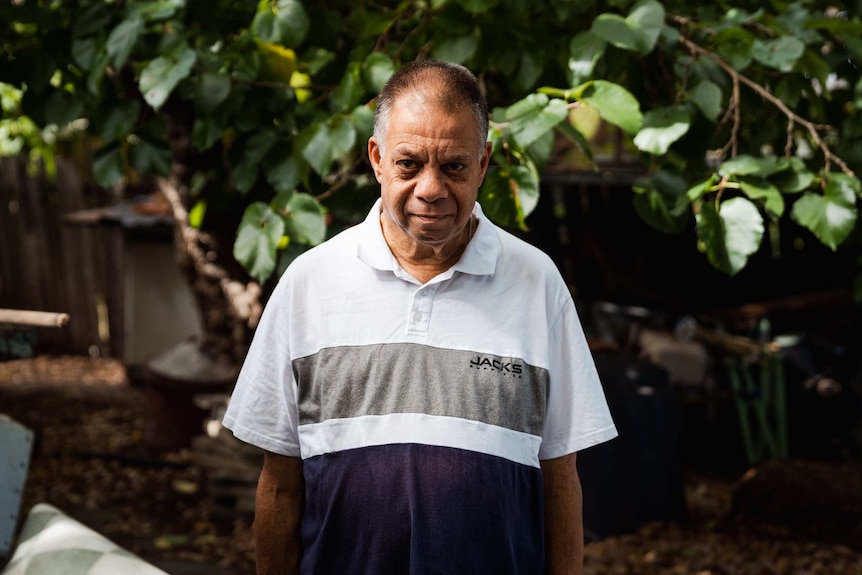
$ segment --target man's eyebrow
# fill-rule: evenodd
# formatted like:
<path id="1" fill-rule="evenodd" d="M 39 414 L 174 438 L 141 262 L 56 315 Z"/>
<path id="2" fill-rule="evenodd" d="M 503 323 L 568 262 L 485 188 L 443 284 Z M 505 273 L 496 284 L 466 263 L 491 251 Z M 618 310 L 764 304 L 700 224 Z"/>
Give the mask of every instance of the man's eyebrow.
<path id="1" fill-rule="evenodd" d="M 400 157 L 404 157 L 412 159 L 417 158 L 421 155 L 420 154 L 408 148 L 396 147 L 393 151 L 393 155 Z"/>
<path id="2" fill-rule="evenodd" d="M 393 158 L 419 160 L 425 157 L 424 153 L 405 146 L 396 146 L 393 150 Z M 468 163 L 472 157 L 468 152 L 462 151 L 452 151 L 450 152 L 443 152 L 440 156 L 443 163 Z"/>

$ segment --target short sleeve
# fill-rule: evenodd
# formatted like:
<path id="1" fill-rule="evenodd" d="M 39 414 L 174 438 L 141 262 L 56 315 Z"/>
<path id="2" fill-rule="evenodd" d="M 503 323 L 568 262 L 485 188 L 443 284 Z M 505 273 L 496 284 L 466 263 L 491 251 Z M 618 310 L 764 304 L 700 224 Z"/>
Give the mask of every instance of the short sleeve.
<path id="1" fill-rule="evenodd" d="M 296 385 L 292 370 L 289 345 L 290 325 L 287 282 L 283 277 L 269 299 L 240 372 L 222 423 L 239 439 L 268 451 L 287 456 L 300 456 L 298 435 L 298 412 L 296 398 Z"/>
<path id="2" fill-rule="evenodd" d="M 551 326 L 549 337 L 549 360 L 550 382 L 539 459 L 550 459 L 563 456 L 609 440 L 617 436 L 617 431 L 612 419 L 601 383 L 573 301 L 568 298 Z"/>

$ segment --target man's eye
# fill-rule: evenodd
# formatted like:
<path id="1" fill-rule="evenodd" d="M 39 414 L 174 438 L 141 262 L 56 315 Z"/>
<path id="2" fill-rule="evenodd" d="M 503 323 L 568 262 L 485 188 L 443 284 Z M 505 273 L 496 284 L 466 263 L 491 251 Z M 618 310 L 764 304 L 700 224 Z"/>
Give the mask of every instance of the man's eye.
<path id="1" fill-rule="evenodd" d="M 456 163 L 458 162 L 454 163 L 449 163 L 448 166 L 449 170 L 452 171 L 457 172 L 462 171 L 466 169 L 466 165 L 462 163 Z"/>
<path id="2" fill-rule="evenodd" d="M 396 166 L 404 170 L 411 170 L 416 168 L 416 162 L 412 160 L 403 159 L 405 160 L 400 160 L 396 161 Z"/>

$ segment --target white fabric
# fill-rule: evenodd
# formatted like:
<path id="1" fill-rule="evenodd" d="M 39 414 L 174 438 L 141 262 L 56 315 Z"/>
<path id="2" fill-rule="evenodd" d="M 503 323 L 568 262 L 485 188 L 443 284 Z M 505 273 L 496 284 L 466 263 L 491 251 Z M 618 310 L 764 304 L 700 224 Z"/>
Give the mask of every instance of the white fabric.
<path id="1" fill-rule="evenodd" d="M 307 457 L 349 449 L 390 443 L 395 436 L 403 443 L 414 443 L 476 450 L 477 443 L 482 453 L 503 457 L 525 465 L 536 466 L 535 455 L 541 438 L 525 433 L 521 433 L 500 427 L 463 419 L 412 413 L 403 413 L 330 420 L 315 424 L 301 426 L 299 431 L 303 448 L 303 456 Z"/>
<path id="2" fill-rule="evenodd" d="M 544 431 L 532 459 L 555 458 L 613 438 L 617 435 L 570 292 L 552 261 L 544 253 L 492 224 L 476 203 L 474 212 L 479 224 L 459 263 L 423 285 L 406 273 L 391 254 L 379 227 L 379 199 L 364 222 L 300 256 L 286 271 L 267 304 L 223 421 L 238 438 L 275 453 L 306 458 L 319 451 L 301 440 L 296 387 L 291 361 L 331 347 L 397 343 L 417 343 L 439 348 L 518 358 L 550 373 Z"/>
<path id="3" fill-rule="evenodd" d="M 22 528 L 22 538 L 9 562 L 0 574 L 8 575 L 164 575 L 168 574 L 118 546 L 102 535 L 68 516 L 53 506 L 41 502 L 31 509 Z"/>

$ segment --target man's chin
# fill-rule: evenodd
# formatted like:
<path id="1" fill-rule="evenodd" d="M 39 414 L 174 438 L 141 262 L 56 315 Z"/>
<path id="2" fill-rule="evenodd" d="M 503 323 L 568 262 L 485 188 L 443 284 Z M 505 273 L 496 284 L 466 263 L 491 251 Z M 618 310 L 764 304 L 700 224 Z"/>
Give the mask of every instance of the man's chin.
<path id="1" fill-rule="evenodd" d="M 441 233 L 437 233 L 430 231 L 418 231 L 411 234 L 412 238 L 419 243 L 430 246 L 437 246 L 445 244 L 450 237 L 451 236 Z"/>

